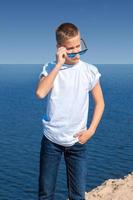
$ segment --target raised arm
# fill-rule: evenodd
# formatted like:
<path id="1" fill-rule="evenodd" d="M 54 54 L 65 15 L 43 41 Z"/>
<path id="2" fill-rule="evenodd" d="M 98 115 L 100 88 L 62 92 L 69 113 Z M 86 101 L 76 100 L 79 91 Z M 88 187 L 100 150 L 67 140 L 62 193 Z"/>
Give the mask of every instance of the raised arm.
<path id="1" fill-rule="evenodd" d="M 36 90 L 36 96 L 41 99 L 45 97 L 51 89 L 53 87 L 53 83 L 57 75 L 59 70 L 60 70 L 60 65 L 58 64 L 57 63 L 51 72 L 50 72 L 48 76 L 42 76 L 42 77 L 39 82 Z"/>
<path id="2" fill-rule="evenodd" d="M 66 52 L 66 48 L 65 47 L 61 47 L 57 49 L 56 56 L 56 64 L 52 71 L 47 75 L 49 76 L 43 76 L 40 80 L 36 90 L 36 96 L 41 99 L 45 97 L 51 89 L 53 86 L 54 81 L 58 73 L 58 72 L 63 64 L 65 63 L 65 57 L 67 56 Z"/>

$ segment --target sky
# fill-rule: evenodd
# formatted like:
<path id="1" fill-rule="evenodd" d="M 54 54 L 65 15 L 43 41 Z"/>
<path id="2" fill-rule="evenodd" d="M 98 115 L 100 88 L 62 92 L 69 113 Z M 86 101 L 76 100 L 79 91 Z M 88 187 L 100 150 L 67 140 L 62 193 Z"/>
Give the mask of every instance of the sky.
<path id="1" fill-rule="evenodd" d="M 88 49 L 87 53 L 83 55 L 83 59 L 90 63 L 101 64 L 133 64 L 133 0 L 0 0 L 0 64 L 41 64 L 55 60 L 56 47 L 55 34 L 55 30 L 61 23 L 68 22 L 74 23 L 80 30 L 81 36 L 86 42 Z"/>

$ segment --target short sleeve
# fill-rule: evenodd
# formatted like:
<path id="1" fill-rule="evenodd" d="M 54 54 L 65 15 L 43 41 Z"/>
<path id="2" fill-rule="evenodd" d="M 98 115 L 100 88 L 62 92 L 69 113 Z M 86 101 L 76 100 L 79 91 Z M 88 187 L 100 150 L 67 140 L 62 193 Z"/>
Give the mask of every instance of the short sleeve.
<path id="1" fill-rule="evenodd" d="M 98 82 L 100 77 L 101 77 L 101 73 L 98 71 L 97 67 L 93 65 L 89 65 L 89 71 L 90 85 L 89 90 L 91 91 Z"/>
<path id="2" fill-rule="evenodd" d="M 42 76 L 48 76 L 48 75 L 52 70 L 55 65 L 54 63 L 48 63 L 44 65 L 43 64 L 43 69 L 39 76 L 39 80 Z"/>

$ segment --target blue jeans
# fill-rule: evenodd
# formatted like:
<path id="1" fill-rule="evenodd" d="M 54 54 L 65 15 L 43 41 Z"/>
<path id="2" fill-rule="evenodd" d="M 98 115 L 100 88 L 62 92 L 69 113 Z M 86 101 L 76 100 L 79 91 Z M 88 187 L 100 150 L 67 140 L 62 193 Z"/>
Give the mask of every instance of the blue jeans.
<path id="1" fill-rule="evenodd" d="M 69 200 L 85 200 L 86 179 L 86 146 L 87 143 L 83 144 L 81 144 L 78 142 L 73 145 L 74 146 L 66 147 L 53 143 L 44 136 L 43 137 L 41 142 L 40 159 L 40 164 L 39 185 L 39 200 L 55 200 L 54 197 L 55 190 L 57 177 L 58 170 L 61 159 L 62 153 L 64 153 L 64 157 L 66 166 L 67 182 L 68 192 L 68 196 Z"/>

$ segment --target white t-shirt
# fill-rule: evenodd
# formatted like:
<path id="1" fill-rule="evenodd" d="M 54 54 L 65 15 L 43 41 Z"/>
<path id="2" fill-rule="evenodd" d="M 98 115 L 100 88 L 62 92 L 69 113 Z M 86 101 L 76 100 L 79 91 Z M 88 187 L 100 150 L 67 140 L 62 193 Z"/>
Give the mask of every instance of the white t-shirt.
<path id="1" fill-rule="evenodd" d="M 65 146 L 71 146 L 78 141 L 78 137 L 75 138 L 74 135 L 80 131 L 87 129 L 87 122 L 89 106 L 89 91 L 91 91 L 98 81 L 101 75 L 98 70 L 95 66 L 87 63 L 80 60 L 77 64 L 72 65 L 68 65 L 64 64 L 59 71 L 54 81 L 53 88 L 49 91 L 48 95 L 44 98 L 46 102 L 46 106 L 44 108 L 44 115 L 42 119 L 44 135 L 51 141 L 60 145 Z M 39 78 L 42 75 L 47 76 L 55 66 L 55 62 L 45 64 Z"/>

